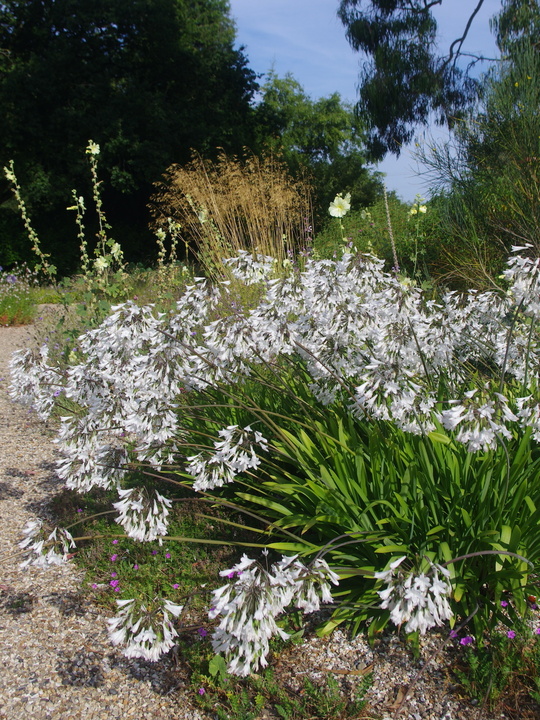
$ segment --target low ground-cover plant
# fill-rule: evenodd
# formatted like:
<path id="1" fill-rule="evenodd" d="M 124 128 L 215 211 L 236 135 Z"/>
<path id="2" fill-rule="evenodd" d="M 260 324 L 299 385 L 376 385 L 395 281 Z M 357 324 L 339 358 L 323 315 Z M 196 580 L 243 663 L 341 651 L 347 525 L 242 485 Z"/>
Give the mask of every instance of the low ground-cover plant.
<path id="1" fill-rule="evenodd" d="M 54 499 L 52 509 L 58 521 L 73 532 L 91 539 L 77 541 L 76 563 L 85 570 L 84 591 L 93 601 L 113 613 L 117 608 L 116 601 L 142 596 L 149 608 L 158 595 L 175 604 L 184 603 L 176 650 L 182 663 L 190 672 L 191 695 L 195 704 L 221 718 L 235 720 L 259 717 L 264 708 L 272 709 L 278 717 L 300 720 L 309 717 L 333 720 L 356 717 L 365 704 L 364 696 L 371 683 L 371 675 L 351 676 L 355 689 L 351 691 L 350 682 L 339 682 L 331 677 L 318 683 L 305 680 L 299 691 L 292 687 L 271 667 L 252 678 L 238 678 L 227 673 L 227 665 L 222 657 L 214 655 L 211 643 L 212 624 L 207 617 L 208 602 L 219 572 L 225 564 L 233 564 L 241 559 L 242 549 L 228 545 L 228 541 L 249 543 L 258 538 L 257 533 L 239 529 L 243 519 L 228 508 L 217 508 L 201 497 L 177 498 L 170 508 L 168 535 L 199 539 L 201 543 L 185 542 L 142 543 L 123 536 L 114 520 L 116 513 L 110 509 L 117 496 L 116 490 L 94 489 L 82 498 L 75 491 L 65 490 Z M 301 642 L 303 631 L 293 617 L 288 617 L 285 626 L 292 639 Z M 279 652 L 283 640 L 272 642 L 273 652 Z M 156 488 L 164 493 L 166 485 L 154 478 Z M 219 544 L 205 544 L 205 540 L 214 540 L 220 538 Z"/>
<path id="2" fill-rule="evenodd" d="M 510 718 L 537 718 L 540 705 L 538 666 L 540 655 L 540 642 L 539 629 L 532 631 L 528 623 L 518 622 L 512 625 L 512 629 L 500 628 L 493 632 L 485 645 L 477 648 L 473 641 L 466 645 L 463 652 L 458 654 L 453 671 L 456 679 L 477 705 L 492 709 L 499 708 Z M 511 606 L 508 601 L 502 600 L 503 608 Z M 460 641 L 471 639 L 465 635 Z"/>
<path id="3" fill-rule="evenodd" d="M 540 549 L 539 406 L 540 339 L 537 330 L 540 261 L 527 258 L 518 247 L 506 266 L 506 292 L 446 294 L 435 300 L 411 282 L 385 272 L 376 258 L 345 255 L 338 261 L 307 261 L 305 271 L 274 278 L 274 260 L 243 254 L 228 263 L 238 278 L 260 286 L 263 299 L 249 311 L 224 301 L 230 286 L 196 281 L 181 298 L 172 314 L 157 317 L 152 308 L 125 303 L 99 326 L 78 339 L 78 355 L 67 370 L 49 364 L 46 353 L 20 352 L 13 360 L 13 397 L 31 403 L 44 419 L 65 397 L 72 408 L 62 419 L 58 441 L 63 456 L 58 469 L 68 486 L 81 492 L 118 487 L 118 531 L 142 542 L 185 540 L 168 532 L 169 497 L 145 487 L 145 472 L 170 482 L 172 499 L 176 488 L 244 514 L 245 521 L 230 521 L 259 535 L 250 545 L 271 554 L 255 558 L 252 549 L 222 574 L 226 584 L 212 594 L 210 617 L 214 650 L 224 653 L 230 671 L 243 675 L 266 664 L 272 636 L 285 636 L 279 620 L 290 607 L 311 613 L 327 602 L 334 612 L 320 631 L 326 632 L 346 621 L 355 629 L 368 622 L 371 636 L 391 622 L 414 634 L 447 623 L 467 627 L 479 646 L 496 625 L 525 614 L 530 572 L 538 565 Z M 174 645 L 180 605 L 156 604 L 152 617 L 142 601 L 126 597 L 110 627 L 114 642 L 126 644 L 126 652 L 152 658 Z M 40 540 L 41 527 L 28 526 L 23 547 L 30 563 L 60 562 L 73 551 L 70 533 L 58 530 Z M 215 318 L 215 308 L 229 306 L 231 313 Z M 501 600 L 509 598 L 511 611 L 501 612 Z"/>

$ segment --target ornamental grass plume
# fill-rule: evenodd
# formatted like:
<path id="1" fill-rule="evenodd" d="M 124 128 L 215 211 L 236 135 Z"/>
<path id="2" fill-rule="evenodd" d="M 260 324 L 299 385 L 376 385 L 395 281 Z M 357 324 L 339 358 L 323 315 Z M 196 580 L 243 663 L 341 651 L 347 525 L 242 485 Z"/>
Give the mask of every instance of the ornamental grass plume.
<path id="1" fill-rule="evenodd" d="M 280 269 L 291 251 L 307 245 L 312 215 L 311 191 L 306 179 L 292 179 L 285 164 L 277 158 L 270 155 L 260 158 L 247 153 L 243 160 L 221 153 L 213 163 L 195 154 L 190 163 L 183 166 L 173 165 L 167 169 L 162 182 L 156 184 L 157 191 L 152 200 L 157 226 L 161 226 L 164 219 L 171 218 L 181 226 L 183 239 L 208 276 L 218 279 L 233 279 L 223 261 L 245 251 L 255 256 L 270 256 Z"/>

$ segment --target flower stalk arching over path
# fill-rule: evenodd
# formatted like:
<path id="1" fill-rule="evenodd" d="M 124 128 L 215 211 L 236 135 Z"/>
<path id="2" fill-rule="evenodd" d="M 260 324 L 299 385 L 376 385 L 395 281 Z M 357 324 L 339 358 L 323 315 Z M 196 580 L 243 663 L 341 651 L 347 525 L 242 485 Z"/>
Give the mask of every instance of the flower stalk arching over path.
<path id="1" fill-rule="evenodd" d="M 49 521 L 53 498 L 63 487 L 54 474 L 54 465 L 57 454 L 49 430 L 36 415 L 12 403 L 7 393 L 8 359 L 15 349 L 27 346 L 31 339 L 28 326 L 0 328 L 0 416 L 1 438 L 0 465 L 0 509 L 2 548 L 2 574 L 0 580 L 0 650 L 2 654 L 2 682 L 0 688 L 0 706 L 7 717 L 46 720 L 51 717 L 139 717 L 142 703 L 154 720 L 206 720 L 191 700 L 188 688 L 172 685 L 166 674 L 173 669 L 172 660 L 164 659 L 160 667 L 150 669 L 145 661 L 125 659 L 120 651 L 111 646 L 103 616 L 103 609 L 91 603 L 81 587 L 81 571 L 71 562 L 43 571 L 36 567 L 20 568 L 21 556 L 17 551 L 23 528 L 38 517 Z"/>

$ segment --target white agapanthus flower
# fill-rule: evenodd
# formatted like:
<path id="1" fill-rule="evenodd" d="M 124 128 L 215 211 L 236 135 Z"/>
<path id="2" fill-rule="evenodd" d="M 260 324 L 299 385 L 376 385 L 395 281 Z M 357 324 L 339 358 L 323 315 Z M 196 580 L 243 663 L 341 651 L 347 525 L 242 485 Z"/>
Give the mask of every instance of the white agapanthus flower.
<path id="1" fill-rule="evenodd" d="M 277 634 L 284 640 L 289 636 L 277 625 L 276 618 L 292 603 L 306 614 L 319 610 L 321 601 L 325 603 L 332 602 L 329 582 L 338 585 L 338 577 L 322 559 L 316 559 L 311 566 L 305 566 L 295 557 L 284 557 L 267 570 L 254 560 L 244 554 L 240 562 L 231 568 L 220 572 L 220 576 L 229 578 L 230 582 L 213 592 L 209 619 L 221 618 L 212 638 L 214 652 L 224 654 L 228 663 L 228 670 L 231 674 L 246 676 L 260 667 L 266 667 L 270 639 Z"/>
<path id="2" fill-rule="evenodd" d="M 178 398 L 182 391 L 198 390 L 250 374 L 257 363 L 272 363 L 282 355 L 302 360 L 312 380 L 307 386 L 319 401 L 332 405 L 345 385 L 358 390 L 352 413 L 392 422 L 407 432 L 426 434 L 433 430 L 439 380 L 455 390 L 437 419 L 472 451 L 491 448 L 518 425 L 538 427 L 537 411 L 508 409 L 508 403 L 496 398 L 498 384 L 484 392 L 481 400 L 466 398 L 471 366 L 494 366 L 528 384 L 522 395 L 528 397 L 540 381 L 540 341 L 530 319 L 540 315 L 540 263 L 518 255 L 511 257 L 505 276 L 512 285 L 509 297 L 492 292 L 446 293 L 436 302 L 425 298 L 421 289 L 404 284 L 383 269 L 382 262 L 370 257 L 356 259 L 346 253 L 337 261 L 307 259 L 304 272 L 269 280 L 274 262 L 245 252 L 229 263 L 244 276 L 266 278 L 265 293 L 257 308 L 209 321 L 220 298 L 230 303 L 226 285 L 212 286 L 196 278 L 170 316 L 157 316 L 151 307 L 141 308 L 132 303 L 117 306 L 101 326 L 80 336 L 72 366 L 61 370 L 49 361 L 46 346 L 37 353 L 18 353 L 12 363 L 12 396 L 31 405 L 46 419 L 55 405 L 55 395 L 61 392 L 82 410 L 77 420 L 62 421 L 59 440 L 62 477 L 76 488 L 109 487 L 122 481 L 124 469 L 132 459 L 159 467 L 177 463 L 181 434 Z M 190 469 L 201 490 L 233 482 L 243 461 L 245 469 L 254 469 L 260 448 L 254 436 L 241 442 L 221 438 L 223 450 L 189 457 Z M 513 312 L 516 318 L 509 336 L 508 318 Z"/>
<path id="3" fill-rule="evenodd" d="M 41 520 L 37 519 L 28 521 L 23 531 L 24 539 L 17 545 L 23 550 L 26 557 L 24 561 L 19 564 L 21 568 L 33 566 L 43 569 L 63 564 L 68 561 L 72 550 L 76 547 L 74 540 L 70 532 L 64 528 L 55 528 L 47 535 Z"/>
<path id="4" fill-rule="evenodd" d="M 407 556 L 402 556 L 392 562 L 387 570 L 373 573 L 375 578 L 384 581 L 386 587 L 378 592 L 381 601 L 380 608 L 389 610 L 392 622 L 397 626 L 405 625 L 405 632 L 410 633 L 417 631 L 424 635 L 431 627 L 439 626 L 454 616 L 448 601 L 452 589 L 450 583 L 440 578 L 439 572 L 447 579 L 450 575 L 449 571 L 439 565 L 430 562 L 430 574 L 421 573 L 417 574 L 412 570 L 407 572 L 400 568 Z"/>
<path id="5" fill-rule="evenodd" d="M 109 637 L 113 645 L 124 645 L 123 654 L 129 658 L 141 658 L 151 661 L 156 661 L 173 647 L 178 633 L 174 626 L 174 619 L 179 617 L 184 606 L 176 605 L 168 600 L 157 599 L 147 604 L 133 599 L 116 601 L 119 608 L 117 615 L 107 621 Z"/>
<path id="6" fill-rule="evenodd" d="M 341 218 L 344 217 L 351 207 L 350 201 L 352 196 L 348 192 L 343 198 L 340 192 L 330 204 L 329 209 L 329 214 L 333 217 Z"/>
<path id="7" fill-rule="evenodd" d="M 235 425 L 220 430 L 218 434 L 222 440 L 212 442 L 215 449 L 213 453 L 201 453 L 187 458 L 189 462 L 186 468 L 187 472 L 195 478 L 193 488 L 197 491 L 204 491 L 225 485 L 234 482 L 237 475 L 249 469 L 256 469 L 261 464 L 255 448 L 265 451 L 268 451 L 268 441 L 260 432 L 252 430 L 248 425 L 242 430 Z"/>
<path id="8" fill-rule="evenodd" d="M 276 266 L 276 259 L 272 257 L 256 253 L 251 253 L 244 250 L 239 250 L 237 258 L 225 258 L 222 262 L 232 270 L 233 276 L 249 285 L 258 283 L 269 279 L 275 270 Z"/>
<path id="9" fill-rule="evenodd" d="M 127 490 L 117 489 L 121 500 L 112 506 L 119 512 L 119 516 L 114 521 L 123 526 L 128 536 L 141 542 L 150 542 L 158 539 L 162 544 L 162 537 L 166 535 L 168 530 L 168 523 L 167 519 L 172 502 L 155 490 L 153 498 L 149 496 L 145 489 L 132 488 Z"/>

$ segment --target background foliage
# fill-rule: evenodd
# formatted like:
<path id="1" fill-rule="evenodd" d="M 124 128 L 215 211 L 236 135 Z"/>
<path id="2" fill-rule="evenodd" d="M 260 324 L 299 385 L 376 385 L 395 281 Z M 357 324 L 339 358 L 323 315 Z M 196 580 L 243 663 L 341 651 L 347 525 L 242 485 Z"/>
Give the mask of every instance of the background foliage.
<path id="1" fill-rule="evenodd" d="M 90 137 L 101 145 L 105 202 L 119 238 L 130 238 L 126 245 L 131 260 L 146 259 L 148 239 L 146 205 L 150 187 L 169 164 L 189 159 L 190 147 L 211 154 L 217 146 L 237 151 L 250 140 L 250 102 L 257 85 L 242 51 L 234 49 L 235 32 L 226 0 L 111 0 L 29 0 L 9 0 L 0 5 L 0 125 L 2 129 L 0 167 L 13 160 L 30 209 L 47 250 L 55 250 L 64 261 L 64 270 L 73 265 L 76 248 L 66 247 L 65 236 L 72 232 L 71 221 L 63 211 L 70 202 L 72 188 L 89 195 L 84 149 Z M 0 181 L 0 231 L 4 247 L 10 248 L 7 259 L 25 254 L 26 247 L 17 217 L 11 211 L 8 184 Z"/>

